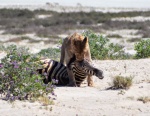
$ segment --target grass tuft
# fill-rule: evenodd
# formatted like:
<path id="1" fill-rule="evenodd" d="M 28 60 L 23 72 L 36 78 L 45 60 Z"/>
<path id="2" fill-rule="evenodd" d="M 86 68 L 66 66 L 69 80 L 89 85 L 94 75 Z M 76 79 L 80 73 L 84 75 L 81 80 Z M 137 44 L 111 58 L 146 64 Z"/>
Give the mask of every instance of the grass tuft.
<path id="1" fill-rule="evenodd" d="M 112 83 L 112 88 L 115 89 L 129 89 L 131 86 L 133 82 L 131 81 L 133 81 L 133 77 L 127 77 L 119 76 L 115 76 Z"/>
<path id="2" fill-rule="evenodd" d="M 141 101 L 144 103 L 150 102 L 150 97 L 146 96 L 147 97 L 141 97 L 136 100 Z"/>
<path id="3" fill-rule="evenodd" d="M 44 105 L 42 106 L 54 105 L 54 101 L 53 101 L 46 96 L 41 96 L 43 97 L 39 97 L 39 101 Z"/>

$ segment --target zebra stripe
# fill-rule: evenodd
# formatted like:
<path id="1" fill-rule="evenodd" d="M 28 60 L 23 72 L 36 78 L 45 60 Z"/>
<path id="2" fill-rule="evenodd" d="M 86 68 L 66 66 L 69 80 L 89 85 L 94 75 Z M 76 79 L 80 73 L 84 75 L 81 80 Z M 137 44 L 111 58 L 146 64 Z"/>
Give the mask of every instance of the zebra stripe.
<path id="1" fill-rule="evenodd" d="M 45 59 L 47 60 L 41 60 L 41 61 L 43 64 L 44 68 L 42 69 L 38 69 L 38 72 L 41 74 L 47 73 L 48 79 L 44 79 L 44 80 L 48 80 L 44 83 L 51 82 L 53 78 L 58 80 L 58 84 L 56 85 L 65 85 L 69 84 L 69 79 L 67 71 L 67 67 L 60 63 L 56 61 L 52 60 L 48 59 L 50 60 Z M 81 86 L 79 85 L 85 80 L 88 75 L 95 75 L 101 79 L 103 78 L 102 73 L 103 72 L 91 66 L 89 63 L 85 62 L 83 66 L 81 66 L 75 64 L 79 62 L 74 62 L 72 63 L 71 64 L 71 69 L 75 78 L 75 79 L 77 86 Z"/>

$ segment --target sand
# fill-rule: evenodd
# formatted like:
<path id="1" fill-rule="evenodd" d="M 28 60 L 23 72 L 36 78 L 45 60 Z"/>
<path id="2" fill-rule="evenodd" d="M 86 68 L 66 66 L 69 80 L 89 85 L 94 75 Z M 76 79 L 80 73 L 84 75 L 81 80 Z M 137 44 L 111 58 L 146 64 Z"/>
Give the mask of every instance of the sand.
<path id="1" fill-rule="evenodd" d="M 82 87 L 57 87 L 55 90 L 55 94 L 57 95 L 56 100 L 54 100 L 55 105 L 43 106 L 41 103 L 37 102 L 31 103 L 28 101 L 15 101 L 13 104 L 6 101 L 0 100 L 0 115 L 5 116 L 42 116 L 40 115 L 47 116 L 119 116 L 117 115 L 126 116 L 149 116 L 150 114 L 150 102 L 144 103 L 141 101 L 136 100 L 141 97 L 146 97 L 146 96 L 150 98 L 150 59 L 141 59 L 139 60 L 112 60 L 96 61 L 98 60 L 93 61 L 96 67 L 104 71 L 104 76 L 106 77 L 102 80 L 97 79 L 99 78 L 94 77 L 95 86 L 93 87 L 89 87 L 85 84 L 82 85 Z M 117 75 L 128 76 L 130 76 L 134 77 L 133 80 L 133 85 L 127 90 L 108 90 L 106 89 L 110 87 L 110 83 L 112 82 L 112 78 Z"/>

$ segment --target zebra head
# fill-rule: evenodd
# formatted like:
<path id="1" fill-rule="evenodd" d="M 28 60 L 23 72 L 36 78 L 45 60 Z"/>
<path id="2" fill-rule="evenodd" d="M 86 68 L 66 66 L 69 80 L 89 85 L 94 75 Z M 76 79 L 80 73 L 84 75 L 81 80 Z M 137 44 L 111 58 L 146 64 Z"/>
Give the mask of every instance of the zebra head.
<path id="1" fill-rule="evenodd" d="M 82 70 L 85 74 L 90 75 L 94 75 L 98 77 L 99 79 L 103 79 L 104 78 L 103 71 L 98 69 L 93 66 L 92 65 L 92 64 L 85 60 L 81 60 L 83 61 L 77 61 L 75 62 L 76 66 Z"/>
<path id="2" fill-rule="evenodd" d="M 104 78 L 103 71 L 96 68 L 92 71 L 94 71 L 95 75 L 96 76 L 100 79 L 103 79 Z"/>

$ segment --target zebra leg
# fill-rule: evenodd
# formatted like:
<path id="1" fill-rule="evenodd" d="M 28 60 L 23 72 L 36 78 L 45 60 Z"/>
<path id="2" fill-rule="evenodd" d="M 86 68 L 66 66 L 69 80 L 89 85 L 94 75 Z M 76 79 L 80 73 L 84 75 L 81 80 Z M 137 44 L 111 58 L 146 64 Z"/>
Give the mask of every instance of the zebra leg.
<path id="1" fill-rule="evenodd" d="M 93 87 L 94 86 L 93 77 L 90 75 L 89 74 L 87 78 L 88 86 Z"/>

